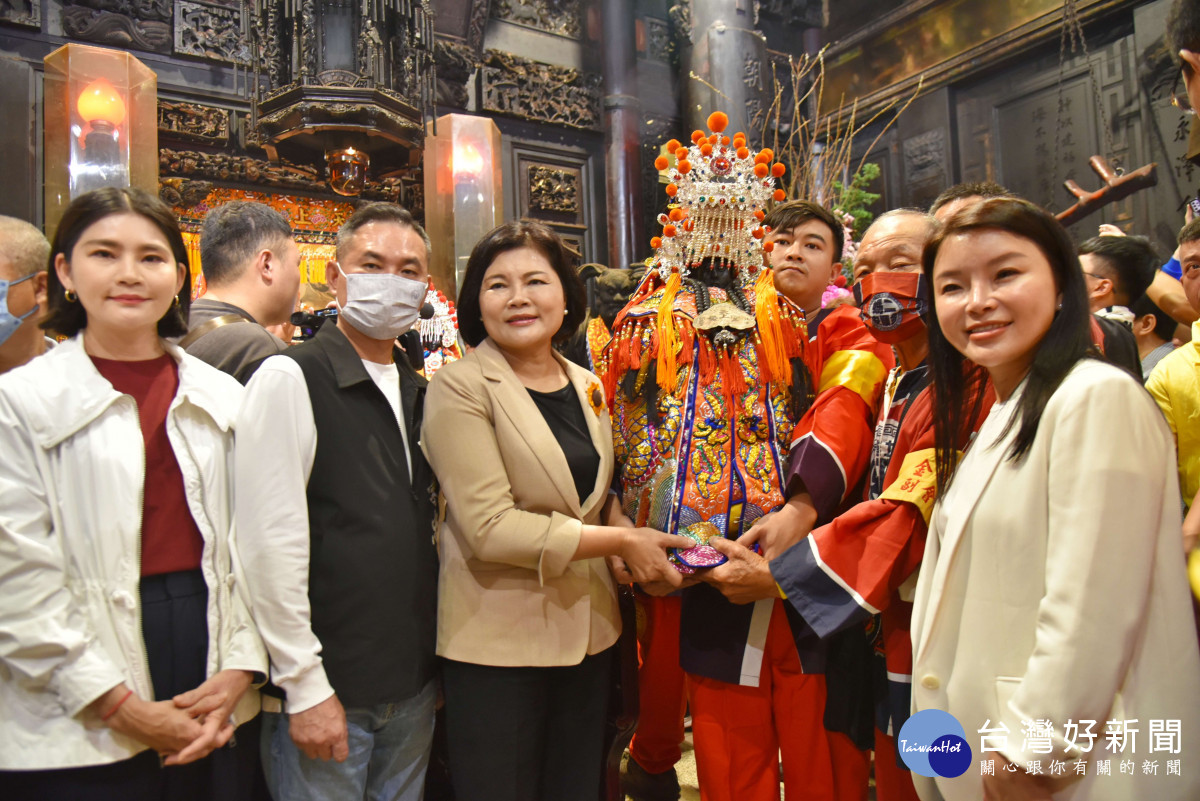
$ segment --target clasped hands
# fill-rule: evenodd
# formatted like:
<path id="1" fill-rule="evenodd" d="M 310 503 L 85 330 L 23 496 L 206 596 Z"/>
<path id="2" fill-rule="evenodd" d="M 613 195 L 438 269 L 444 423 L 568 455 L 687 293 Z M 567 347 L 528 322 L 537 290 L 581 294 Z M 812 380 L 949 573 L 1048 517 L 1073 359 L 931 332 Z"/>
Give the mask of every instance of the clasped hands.
<path id="1" fill-rule="evenodd" d="M 639 576 L 627 559 L 610 556 L 609 565 L 615 579 L 623 584 L 637 581 L 647 593 L 661 595 L 704 581 L 714 586 L 732 602 L 742 604 L 779 596 L 779 589 L 770 570 L 769 561 L 799 542 L 810 531 L 815 515 L 809 512 L 811 505 L 805 496 L 761 518 L 737 541 L 716 537 L 707 542 L 729 560 L 717 567 L 700 569 L 694 575 L 682 576 L 665 557 L 665 548 L 687 548 L 694 544 L 689 538 L 667 535 L 652 529 L 631 529 L 645 550 L 638 566 L 654 575 L 646 580 Z M 760 546 L 761 556 L 750 548 L 756 543 Z"/>
<path id="2" fill-rule="evenodd" d="M 113 730 L 147 745 L 165 757 L 163 765 L 182 765 L 201 759 L 230 740 L 234 733 L 233 710 L 251 683 L 253 673 L 242 670 L 222 670 L 192 690 L 163 701 L 146 701 L 140 698 L 124 684 L 118 685 L 93 702 L 90 708 L 100 716 L 107 716 L 104 722 Z"/>

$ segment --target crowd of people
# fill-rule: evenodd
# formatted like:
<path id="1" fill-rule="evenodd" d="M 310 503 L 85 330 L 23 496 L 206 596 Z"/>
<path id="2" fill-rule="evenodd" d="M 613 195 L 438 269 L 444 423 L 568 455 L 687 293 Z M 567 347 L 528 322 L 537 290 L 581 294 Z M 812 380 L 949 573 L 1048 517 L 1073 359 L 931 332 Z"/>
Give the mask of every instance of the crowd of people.
<path id="1" fill-rule="evenodd" d="M 1200 329 L 1186 329 L 1200 317 L 1200 221 L 1187 220 L 1166 266 L 1145 239 L 1109 226 L 1077 246 L 1051 213 L 990 182 L 949 187 L 929 210 L 895 209 L 874 219 L 854 254 L 852 297 L 829 300 L 846 248 L 844 224 L 816 201 L 770 197 L 769 169 L 715 113 L 690 147 L 673 141 L 678 185 L 647 273 L 612 324 L 608 345 L 581 367 L 560 353 L 588 318 L 587 292 L 561 239 L 541 222 L 509 221 L 484 236 L 471 252 L 456 303 L 466 354 L 425 381 L 397 341 L 418 320 L 429 283 L 430 240 L 416 218 L 396 204 L 363 203 L 340 228 L 326 277 L 338 311 L 310 340 L 291 346 L 268 329 L 286 323 L 299 293 L 298 252 L 288 220 L 261 203 L 233 202 L 208 213 L 200 243 L 207 293 L 194 301 L 184 238 L 168 206 L 138 189 L 98 189 L 73 200 L 49 242 L 29 223 L 0 217 L 0 786 L 15 799 L 409 800 L 422 798 L 440 706 L 453 796 L 461 801 L 597 799 L 605 782 L 606 725 L 623 632 L 618 586 L 634 586 L 640 609 L 640 720 L 621 777 L 634 801 L 674 799 L 685 714 L 690 714 L 701 796 L 707 801 L 777 801 L 782 781 L 790 798 L 845 801 L 908 799 L 1196 799 L 1196 737 L 1200 735 L 1200 648 L 1186 565 L 1200 538 Z M 935 709 L 958 720 L 972 752 L 962 771 L 914 771 L 906 724 Z M 1171 19 L 1186 86 L 1200 98 L 1200 4 L 1181 1 Z"/>

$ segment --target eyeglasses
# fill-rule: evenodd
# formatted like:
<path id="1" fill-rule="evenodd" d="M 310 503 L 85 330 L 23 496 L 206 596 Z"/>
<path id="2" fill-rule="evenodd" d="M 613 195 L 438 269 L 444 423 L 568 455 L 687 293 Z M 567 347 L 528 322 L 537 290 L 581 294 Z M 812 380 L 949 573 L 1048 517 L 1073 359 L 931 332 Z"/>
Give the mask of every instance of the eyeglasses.
<path id="1" fill-rule="evenodd" d="M 1186 91 L 1186 85 L 1183 79 L 1183 74 L 1181 69 L 1177 74 L 1177 78 L 1172 91 L 1170 100 L 1172 105 L 1182 112 L 1189 115 L 1195 115 L 1197 112 L 1192 106 L 1188 95 Z"/>

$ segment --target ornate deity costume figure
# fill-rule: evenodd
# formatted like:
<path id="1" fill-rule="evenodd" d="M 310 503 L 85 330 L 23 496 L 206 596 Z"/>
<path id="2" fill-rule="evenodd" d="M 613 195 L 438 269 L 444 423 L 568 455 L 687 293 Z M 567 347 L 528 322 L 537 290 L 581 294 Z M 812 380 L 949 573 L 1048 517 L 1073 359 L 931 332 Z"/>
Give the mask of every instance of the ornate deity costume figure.
<path id="1" fill-rule="evenodd" d="M 676 201 L 660 220 L 664 226 L 648 275 L 614 325 L 605 381 L 614 412 L 614 432 L 625 510 L 636 523 L 687 536 L 702 544 L 714 536 L 738 538 L 757 520 L 783 505 L 788 478 L 787 457 L 797 424 L 814 404 L 825 369 L 806 365 L 808 333 L 802 310 L 776 291 L 770 270 L 764 267 L 763 219 L 768 201 L 784 199 L 771 178 L 773 154 L 767 149 L 751 158 L 743 136 L 723 137 L 724 114 L 709 119 L 712 135 L 695 132 L 691 149 L 668 143 L 677 160 L 669 193 Z M 701 583 L 683 591 L 679 662 L 687 673 L 702 796 L 706 799 L 778 799 L 778 759 L 782 750 L 784 774 L 814 798 L 858 797 L 835 789 L 838 784 L 866 786 L 866 760 L 848 740 L 837 742 L 823 728 L 825 648 L 796 612 L 778 600 L 736 607 L 709 586 Z M 675 555 L 684 573 L 716 563 L 713 549 L 701 547 Z M 847 748 L 858 768 L 848 771 L 836 770 Z M 732 745 L 748 731 L 754 731 L 748 752 Z M 836 505 L 857 479 L 843 478 Z M 874 368 L 880 385 L 890 363 Z"/>

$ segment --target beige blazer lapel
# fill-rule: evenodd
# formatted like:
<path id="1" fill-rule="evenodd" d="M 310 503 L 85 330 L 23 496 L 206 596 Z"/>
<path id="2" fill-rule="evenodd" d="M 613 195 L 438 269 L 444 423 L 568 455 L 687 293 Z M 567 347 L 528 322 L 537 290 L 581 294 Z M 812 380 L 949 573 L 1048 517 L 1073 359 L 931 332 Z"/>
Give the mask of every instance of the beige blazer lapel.
<path id="1" fill-rule="evenodd" d="M 593 445 L 601 458 L 593 490 L 581 503 L 582 519 L 589 518 L 596 506 L 603 504 L 608 494 L 613 466 L 611 422 L 600 382 L 592 373 L 569 361 L 556 352 L 555 355 L 563 365 L 580 401 Z M 594 404 L 593 393 L 598 393 L 599 407 Z"/>
<path id="2" fill-rule="evenodd" d="M 532 450 L 550 481 L 562 498 L 567 509 L 582 520 L 582 510 L 566 458 L 552 431 L 525 387 L 520 382 L 497 347 L 486 338 L 476 349 L 484 377 L 488 380 L 497 403 Z"/>
<path id="3" fill-rule="evenodd" d="M 934 565 L 922 565 L 922 570 L 933 569 L 928 598 L 918 609 L 914 609 L 913 631 L 917 648 L 914 658 L 919 661 L 923 655 L 929 640 L 928 633 L 935 624 L 941 605 L 941 598 L 948 574 L 963 540 L 967 525 L 983 493 L 990 483 L 999 466 L 1006 458 L 1016 434 L 1015 428 L 997 441 L 996 435 L 1004 429 L 1017 407 L 1020 392 L 1015 392 L 1001 409 L 993 409 L 994 419 L 988 419 L 970 446 L 972 450 L 978 448 L 967 471 L 958 470 L 954 478 L 953 495 L 953 506 L 947 510 L 946 529 L 940 533 L 940 543 L 932 543 L 937 557 Z M 929 537 L 938 536 L 938 532 L 930 530 Z"/>

